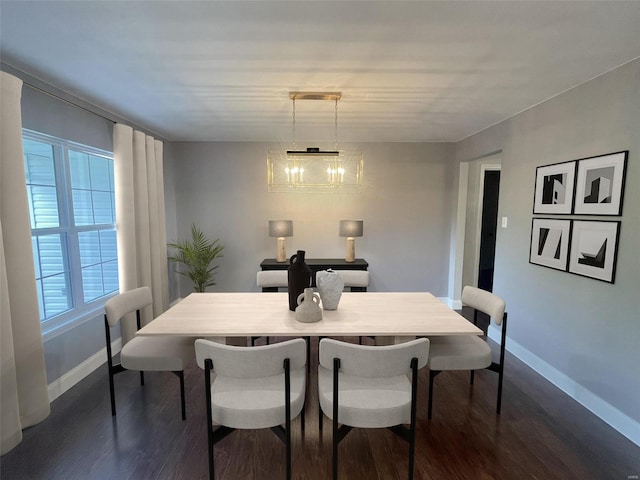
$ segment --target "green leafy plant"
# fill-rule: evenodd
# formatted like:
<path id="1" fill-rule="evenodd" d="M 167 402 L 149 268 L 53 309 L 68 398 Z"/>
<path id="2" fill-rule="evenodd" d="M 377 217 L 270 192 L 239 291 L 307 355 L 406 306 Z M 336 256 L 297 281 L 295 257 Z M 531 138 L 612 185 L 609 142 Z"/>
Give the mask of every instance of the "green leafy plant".
<path id="1" fill-rule="evenodd" d="M 204 292 L 206 287 L 211 286 L 216 284 L 214 278 L 218 265 L 211 265 L 214 260 L 223 256 L 222 253 L 224 246 L 219 243 L 219 238 L 211 242 L 203 232 L 198 229 L 194 223 L 191 227 L 191 239 L 176 243 L 169 243 L 168 247 L 172 248 L 173 250 L 168 257 L 169 261 L 182 264 L 186 267 L 186 271 L 177 271 L 182 275 L 187 276 L 193 283 L 195 292 Z"/>

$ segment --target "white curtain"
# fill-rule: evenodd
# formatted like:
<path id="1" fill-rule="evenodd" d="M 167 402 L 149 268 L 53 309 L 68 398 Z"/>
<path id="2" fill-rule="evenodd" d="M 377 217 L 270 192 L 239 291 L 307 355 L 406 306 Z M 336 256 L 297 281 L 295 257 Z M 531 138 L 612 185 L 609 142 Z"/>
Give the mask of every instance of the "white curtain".
<path id="1" fill-rule="evenodd" d="M 50 412 L 33 258 L 28 201 L 23 157 L 21 109 L 20 102 L 23 81 L 4 72 L 0 72 L 0 343 L 0 368 L 1 372 L 0 395 L 0 455 L 9 451 L 22 441 L 22 429 L 38 423 L 47 417 Z"/>
<path id="2" fill-rule="evenodd" d="M 114 129 L 114 169 L 119 277 L 120 291 L 124 292 L 142 286 L 150 286 L 153 297 L 153 305 L 144 312 L 142 320 L 144 325 L 168 308 L 168 277 L 162 156 L 164 151 L 162 142 L 122 124 L 115 124 Z M 122 325 L 123 344 L 134 335 L 133 326 L 128 322 Z"/>

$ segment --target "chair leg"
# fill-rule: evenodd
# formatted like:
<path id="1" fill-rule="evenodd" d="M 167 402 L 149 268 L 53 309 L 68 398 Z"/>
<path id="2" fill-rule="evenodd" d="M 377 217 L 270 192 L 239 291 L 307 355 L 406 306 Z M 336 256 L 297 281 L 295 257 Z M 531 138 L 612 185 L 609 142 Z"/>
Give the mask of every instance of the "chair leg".
<path id="1" fill-rule="evenodd" d="M 332 480 L 338 480 L 338 426 L 337 419 L 335 416 L 332 423 L 333 426 L 332 429 L 333 430 L 332 435 Z"/>
<path id="2" fill-rule="evenodd" d="M 112 416 L 116 415 L 115 399 L 114 382 L 113 378 L 114 376 L 114 370 L 113 363 L 111 346 L 110 327 L 107 320 L 106 313 L 104 319 L 107 356 L 108 375 L 109 377 L 110 396 Z"/>
<path id="3" fill-rule="evenodd" d="M 333 373 L 333 401 L 332 442 L 332 476 L 333 480 L 338 480 L 338 441 L 339 443 L 338 434 L 338 404 L 339 400 L 338 395 L 338 385 L 340 362 L 339 358 L 334 358 Z"/>
<path id="4" fill-rule="evenodd" d="M 502 392 L 503 380 L 503 369 L 502 364 L 500 367 L 498 385 L 498 389 L 497 404 L 496 413 L 500 415 L 501 409 Z"/>
<path id="5" fill-rule="evenodd" d="M 290 384 L 290 359 L 286 358 L 284 361 L 285 387 L 285 435 L 286 457 L 286 479 L 291 480 L 291 413 Z"/>
<path id="6" fill-rule="evenodd" d="M 141 386 L 144 386 L 144 372 L 142 371 L 139 372 L 140 376 L 140 382 Z"/>
<path id="7" fill-rule="evenodd" d="M 111 365 L 109 365 L 109 378 L 110 394 L 111 406 L 112 416 L 116 415 L 115 395 L 114 386 L 114 380 L 113 378 L 114 376 Z"/>
<path id="8" fill-rule="evenodd" d="M 323 430 L 323 414 L 322 409 L 319 403 L 318 404 L 318 417 L 319 431 L 322 432 Z"/>
<path id="9" fill-rule="evenodd" d="M 418 377 L 418 359 L 413 357 L 411 361 L 412 377 L 411 409 L 410 418 L 409 441 L 409 455 L 408 476 L 409 480 L 413 480 L 415 452 L 415 432 L 417 411 L 416 413 Z"/>
<path id="10" fill-rule="evenodd" d="M 428 409 L 428 419 L 431 420 L 432 416 L 433 399 L 434 381 L 435 376 L 439 373 L 441 372 L 439 371 L 430 370 L 429 377 L 429 386 Z"/>
<path id="11" fill-rule="evenodd" d="M 471 370 L 470 373 L 470 384 L 474 384 L 474 375 L 475 371 L 473 370 Z"/>
<path id="12" fill-rule="evenodd" d="M 209 480 L 214 480 L 214 454 L 213 450 L 214 446 L 214 438 L 211 405 L 211 371 L 213 367 L 212 359 L 205 359 L 205 401 L 207 425 L 208 447 Z"/>
<path id="13" fill-rule="evenodd" d="M 179 378 L 180 384 L 181 403 L 181 407 L 182 421 L 186 420 L 186 414 L 185 393 L 184 376 L 184 372 L 182 371 L 178 371 L 180 372 L 176 372 Z"/>

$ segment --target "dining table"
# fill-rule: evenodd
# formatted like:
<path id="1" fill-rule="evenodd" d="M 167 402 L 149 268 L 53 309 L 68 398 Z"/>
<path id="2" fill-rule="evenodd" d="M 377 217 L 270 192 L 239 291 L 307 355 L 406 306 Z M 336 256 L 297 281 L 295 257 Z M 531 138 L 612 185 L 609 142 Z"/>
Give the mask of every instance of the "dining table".
<path id="1" fill-rule="evenodd" d="M 289 310 L 288 293 L 284 292 L 267 293 L 257 292 L 207 292 L 203 293 L 191 293 L 136 332 L 142 336 L 167 335 L 198 337 L 242 337 L 255 336 L 280 337 L 371 336 L 393 338 L 451 335 L 483 335 L 482 330 L 428 292 L 343 292 L 336 310 L 322 310 L 322 320 L 311 323 L 297 322 L 295 312 Z"/>

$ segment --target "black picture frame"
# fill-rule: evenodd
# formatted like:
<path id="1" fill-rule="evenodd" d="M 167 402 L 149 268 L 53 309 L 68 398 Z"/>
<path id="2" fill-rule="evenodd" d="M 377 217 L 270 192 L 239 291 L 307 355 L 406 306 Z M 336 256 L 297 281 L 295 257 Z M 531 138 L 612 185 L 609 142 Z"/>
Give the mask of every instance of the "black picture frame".
<path id="1" fill-rule="evenodd" d="M 532 224 L 530 246 L 530 253 L 529 262 L 533 264 L 555 269 L 563 271 L 567 270 L 571 232 L 571 220 L 563 219 L 541 218 L 532 218 Z"/>
<path id="2" fill-rule="evenodd" d="M 574 202 L 575 183 L 577 163 L 576 161 L 571 161 L 541 166 L 536 168 L 536 177 L 535 181 L 533 214 L 571 214 Z"/>
<path id="3" fill-rule="evenodd" d="M 621 151 L 612 153 L 578 160 L 578 165 L 576 177 L 576 185 L 574 214 L 579 215 L 620 216 L 622 212 L 626 174 L 626 166 L 628 158 L 628 151 Z"/>
<path id="4" fill-rule="evenodd" d="M 599 280 L 613 284 L 615 280 L 618 247 L 621 223 L 620 221 L 587 220 L 573 220 L 571 242 L 568 266 L 568 271 L 571 273 Z"/>

